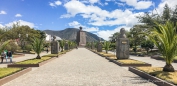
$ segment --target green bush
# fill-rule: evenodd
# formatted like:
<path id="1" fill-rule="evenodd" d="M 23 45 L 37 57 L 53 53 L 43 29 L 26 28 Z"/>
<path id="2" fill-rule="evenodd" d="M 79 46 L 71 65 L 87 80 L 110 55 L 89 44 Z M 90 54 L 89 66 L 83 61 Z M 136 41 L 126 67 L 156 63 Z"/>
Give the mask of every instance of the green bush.
<path id="1" fill-rule="evenodd" d="M 15 52 L 17 50 L 18 46 L 18 44 L 17 46 L 14 42 L 10 42 L 5 48 L 7 50 L 12 50 L 10 51 Z"/>
<path id="2" fill-rule="evenodd" d="M 28 45 L 30 44 L 26 45 L 25 46 L 25 50 L 27 50 L 27 52 L 31 51 L 32 49 L 32 45 Z"/>

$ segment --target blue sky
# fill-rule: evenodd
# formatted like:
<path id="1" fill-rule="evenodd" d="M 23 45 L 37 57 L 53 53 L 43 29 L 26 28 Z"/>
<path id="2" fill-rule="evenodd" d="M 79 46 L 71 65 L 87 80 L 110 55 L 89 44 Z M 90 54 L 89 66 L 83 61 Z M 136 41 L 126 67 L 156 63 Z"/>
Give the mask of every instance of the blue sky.
<path id="1" fill-rule="evenodd" d="M 156 9 L 159 14 L 162 13 L 164 6 L 166 2 L 172 9 L 177 5 L 177 0 L 0 0 L 0 27 L 8 26 L 12 26 L 12 24 L 16 22 L 20 22 L 20 25 L 28 25 L 33 28 L 40 30 L 62 30 L 66 28 L 72 27 L 77 28 L 81 25 L 85 31 L 91 32 L 107 40 L 110 35 L 116 32 L 119 32 L 120 28 L 124 28 L 128 30 L 134 25 L 139 23 L 137 18 L 136 17 L 136 16 L 141 15 L 145 12 L 157 12 L 153 10 L 156 8 Z"/>

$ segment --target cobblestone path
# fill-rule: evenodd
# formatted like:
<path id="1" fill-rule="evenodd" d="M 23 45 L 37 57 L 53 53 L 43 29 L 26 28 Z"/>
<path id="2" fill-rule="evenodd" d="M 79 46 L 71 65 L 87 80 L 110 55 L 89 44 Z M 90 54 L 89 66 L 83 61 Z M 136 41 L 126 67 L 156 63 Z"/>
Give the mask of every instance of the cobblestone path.
<path id="1" fill-rule="evenodd" d="M 84 48 L 78 48 L 80 49 L 75 49 L 60 57 L 38 68 L 33 68 L 33 70 L 24 75 L 21 76 L 3 85 L 4 86 L 156 86 L 156 85 L 150 82 L 148 82 L 144 79 L 125 69 L 120 67 L 113 63 L 103 58 Z"/>

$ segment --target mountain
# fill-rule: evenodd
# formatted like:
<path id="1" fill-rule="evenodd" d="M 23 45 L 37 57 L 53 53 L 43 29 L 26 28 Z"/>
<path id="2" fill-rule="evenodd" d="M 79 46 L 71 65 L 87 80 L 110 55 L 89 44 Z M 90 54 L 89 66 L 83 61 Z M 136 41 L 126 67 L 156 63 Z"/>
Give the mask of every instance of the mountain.
<path id="1" fill-rule="evenodd" d="M 69 28 L 59 31 L 48 30 L 44 30 L 44 32 L 50 35 L 53 35 L 61 37 L 62 39 L 69 40 L 76 40 L 76 36 L 78 31 L 79 31 L 79 29 L 73 28 Z M 99 41 L 99 37 L 96 35 L 89 32 L 84 31 L 86 32 L 86 41 L 88 42 Z M 101 38 L 101 41 L 103 41 L 105 40 Z"/>

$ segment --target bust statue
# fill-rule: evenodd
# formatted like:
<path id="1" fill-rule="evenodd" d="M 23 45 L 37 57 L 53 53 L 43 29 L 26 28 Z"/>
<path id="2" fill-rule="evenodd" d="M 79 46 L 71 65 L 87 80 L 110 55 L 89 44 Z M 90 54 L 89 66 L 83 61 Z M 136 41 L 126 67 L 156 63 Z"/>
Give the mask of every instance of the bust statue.
<path id="1" fill-rule="evenodd" d="M 51 36 L 53 37 L 52 41 L 55 41 L 56 37 L 55 36 Z"/>
<path id="2" fill-rule="evenodd" d="M 80 31 L 82 31 L 82 27 L 78 27 L 80 28 Z"/>
<path id="3" fill-rule="evenodd" d="M 126 29 L 122 28 L 121 27 L 120 34 L 119 38 L 126 38 L 125 31 L 125 30 Z"/>

